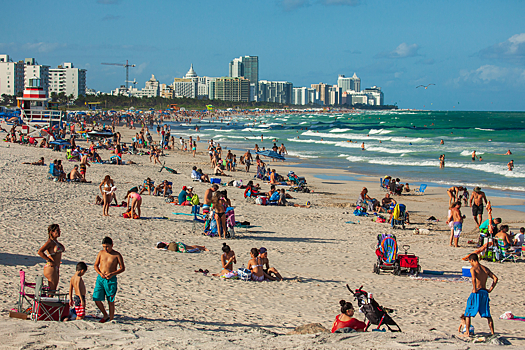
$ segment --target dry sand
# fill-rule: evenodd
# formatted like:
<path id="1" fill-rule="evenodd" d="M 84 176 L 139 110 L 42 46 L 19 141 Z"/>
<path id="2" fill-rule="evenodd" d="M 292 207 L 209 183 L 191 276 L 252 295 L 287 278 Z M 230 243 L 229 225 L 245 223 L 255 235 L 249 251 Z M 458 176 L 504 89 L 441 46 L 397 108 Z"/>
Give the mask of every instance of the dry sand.
<path id="1" fill-rule="evenodd" d="M 314 193 L 294 195 L 292 202 L 303 204 L 308 200 L 313 204 L 312 208 L 259 206 L 245 202 L 240 189 L 226 188 L 236 210 L 237 220 L 250 222 L 257 227 L 247 230 L 237 230 L 237 238 L 226 241 L 237 254 L 238 267 L 248 262 L 250 248 L 263 246 L 268 248 L 270 262 L 288 279 L 283 282 L 247 282 L 207 277 L 193 271 L 200 268 L 219 273 L 222 240 L 192 233 L 192 221 L 190 216 L 173 216 L 172 212 L 190 212 L 190 207 L 178 207 L 165 203 L 164 198 L 143 195 L 142 214 L 146 217 L 169 217 L 169 219 L 130 220 L 120 217 L 123 208 L 110 207 L 110 218 L 102 217 L 102 207 L 93 205 L 100 182 L 107 173 L 115 180 L 119 202 L 131 186 L 139 185 L 147 176 L 158 182 L 164 179 L 174 182 L 175 195 L 183 185 L 193 185 L 201 198 L 209 185 L 191 182 L 189 174 L 194 164 L 209 172 L 208 155 L 200 154 L 195 158 L 174 150 L 162 159 L 169 167 L 179 170 L 180 174 L 159 173 L 147 156 L 124 156 L 139 164 L 119 166 L 95 164 L 88 168 L 87 177 L 91 184 L 59 183 L 47 179 L 48 168 L 21 164 L 45 156 L 46 164 L 58 157 L 64 159 L 64 153 L 4 143 L 0 147 L 0 186 L 2 194 L 0 228 L 0 326 L 1 348 L 39 349 L 52 347 L 68 349 L 103 348 L 265 349 L 430 348 L 464 349 L 488 346 L 469 343 L 456 337 L 459 320 L 472 287 L 471 282 L 450 282 L 435 280 L 417 280 L 404 276 L 397 277 L 389 273 L 372 274 L 377 234 L 393 232 L 388 225 L 353 216 L 349 204 L 355 202 L 362 187 L 367 186 L 372 197 L 380 198 L 384 196 L 375 179 L 363 177 L 357 182 L 316 179 L 315 174 L 348 175 L 344 171 L 293 167 L 285 163 L 273 163 L 281 174 L 291 169 L 306 177 Z M 9 310 L 15 306 L 19 285 L 19 270 L 24 269 L 30 282 L 43 272 L 44 261 L 35 253 L 47 239 L 47 225 L 58 222 L 62 232 L 60 240 L 65 246 L 59 286 L 66 291 L 77 261 L 85 261 L 90 268 L 84 277 L 88 291 L 88 315 L 96 314 L 96 305 L 90 300 L 96 275 L 92 267 L 104 236 L 110 236 L 125 259 L 126 270 L 119 278 L 119 289 L 116 300 L 116 322 L 101 325 L 92 319 L 62 323 L 24 321 L 7 317 Z M 411 214 L 412 223 L 407 230 L 395 230 L 399 245 L 410 244 L 410 251 L 418 255 L 423 269 L 444 271 L 448 274 L 460 275 L 462 266 L 469 265 L 459 259 L 475 249 L 465 243 L 476 235 L 466 235 L 460 239 L 465 248 L 448 247 L 449 228 L 445 224 L 448 200 L 444 189 L 430 187 L 424 196 L 404 196 L 402 200 Z M 355 302 L 344 286 L 348 283 L 352 289 L 362 285 L 383 305 L 395 310 L 393 316 L 404 332 L 396 333 L 285 335 L 297 326 L 316 322 L 329 329 L 339 310 L 339 299 Z M 522 333 L 524 323 L 497 319 L 505 310 L 524 317 L 522 263 L 484 263 L 501 279 L 491 296 L 491 311 L 494 318 L 496 332 L 507 338 L 516 349 L 525 345 Z M 181 241 L 187 244 L 205 245 L 211 251 L 195 254 L 183 254 L 152 249 L 157 241 Z M 511 231 L 524 225 L 522 212 L 496 209 L 495 214 L 511 225 Z M 477 334 L 488 334 L 486 321 L 477 317 L 473 321 Z M 464 208 L 467 215 L 464 233 L 475 229 L 469 208 Z M 230 179 L 243 179 L 245 183 L 254 175 L 236 171 Z M 503 198 L 491 198 L 493 205 L 520 203 Z M 414 227 L 430 229 L 429 235 L 413 235 Z M 441 221 L 432 225 L 424 221 L 432 214 Z M 65 161 L 66 173 L 75 165 Z M 130 130 L 125 130 L 124 142 L 129 140 Z M 109 159 L 109 151 L 102 151 L 103 159 Z M 205 147 L 205 143 L 198 143 L 199 150 Z M 363 314 L 357 313 L 357 318 L 363 320 Z"/>

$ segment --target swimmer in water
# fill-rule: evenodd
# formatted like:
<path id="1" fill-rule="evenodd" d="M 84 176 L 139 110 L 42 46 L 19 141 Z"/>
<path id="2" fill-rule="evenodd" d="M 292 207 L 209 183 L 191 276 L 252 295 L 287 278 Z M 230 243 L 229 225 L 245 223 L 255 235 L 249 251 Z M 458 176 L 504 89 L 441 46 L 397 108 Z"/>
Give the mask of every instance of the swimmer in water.
<path id="1" fill-rule="evenodd" d="M 513 170 L 514 166 L 513 160 L 512 160 L 506 165 L 508 166 L 508 170 L 511 171 Z"/>
<path id="2" fill-rule="evenodd" d="M 361 148 L 364 152 L 365 148 L 365 143 L 363 142 L 361 146 Z"/>
<path id="3" fill-rule="evenodd" d="M 444 145 L 444 140 L 442 139 L 441 138 L 440 145 Z"/>

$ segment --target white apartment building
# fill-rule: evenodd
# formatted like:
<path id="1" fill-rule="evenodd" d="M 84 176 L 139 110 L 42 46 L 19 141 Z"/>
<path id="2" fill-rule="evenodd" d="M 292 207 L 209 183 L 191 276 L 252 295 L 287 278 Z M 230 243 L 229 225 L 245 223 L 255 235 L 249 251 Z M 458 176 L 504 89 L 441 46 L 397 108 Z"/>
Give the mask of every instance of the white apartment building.
<path id="1" fill-rule="evenodd" d="M 361 79 L 357 77 L 355 71 L 353 76 L 349 78 L 345 77 L 345 75 L 339 75 L 337 83 L 337 86 L 341 88 L 343 92 L 344 91 L 351 91 L 360 92 L 361 90 Z"/>
<path id="2" fill-rule="evenodd" d="M 196 98 L 198 91 L 198 83 L 192 79 L 180 78 L 174 78 L 173 86 L 173 93 L 174 97 L 179 97 Z"/>
<path id="3" fill-rule="evenodd" d="M 296 105 L 300 105 L 317 104 L 321 106 L 322 102 L 319 97 L 319 92 L 315 88 L 299 87 L 293 87 L 293 96 L 292 103 Z"/>
<path id="4" fill-rule="evenodd" d="M 2 54 L 0 57 L 0 96 L 4 94 L 15 96 L 20 92 L 23 92 L 24 86 L 24 66 L 23 62 L 12 62 L 7 54 Z"/>
<path id="5" fill-rule="evenodd" d="M 53 93 L 59 94 L 63 93 L 67 96 L 73 95 L 75 99 L 80 95 L 86 95 L 86 70 L 84 69 L 75 68 L 71 62 L 66 62 L 56 68 L 49 69 L 49 96 Z"/>
<path id="6" fill-rule="evenodd" d="M 371 105 L 383 105 L 384 103 L 384 95 L 380 87 L 374 86 L 373 87 L 365 89 L 364 92 L 367 95 L 368 99 L 368 104 Z"/>
<path id="7" fill-rule="evenodd" d="M 340 87 L 336 86 L 333 86 L 329 87 L 329 104 L 332 105 L 337 105 L 341 104 L 342 96 L 342 90 Z"/>
<path id="8" fill-rule="evenodd" d="M 355 104 L 380 105 L 384 105 L 384 95 L 380 87 L 375 86 L 366 89 L 360 92 L 350 91 L 346 91 L 346 93 L 343 93 L 343 97 L 342 104 L 354 105 Z"/>
<path id="9" fill-rule="evenodd" d="M 35 77 L 40 79 L 42 86 L 44 90 L 49 91 L 49 66 L 44 65 L 40 65 L 37 63 L 35 58 L 26 58 L 24 61 L 24 86 L 29 86 L 29 79 Z"/>
<path id="10" fill-rule="evenodd" d="M 154 75 L 152 75 L 150 79 L 145 83 L 145 87 L 142 91 L 142 97 L 156 97 L 160 96 L 160 84 L 158 80 L 156 79 Z"/>

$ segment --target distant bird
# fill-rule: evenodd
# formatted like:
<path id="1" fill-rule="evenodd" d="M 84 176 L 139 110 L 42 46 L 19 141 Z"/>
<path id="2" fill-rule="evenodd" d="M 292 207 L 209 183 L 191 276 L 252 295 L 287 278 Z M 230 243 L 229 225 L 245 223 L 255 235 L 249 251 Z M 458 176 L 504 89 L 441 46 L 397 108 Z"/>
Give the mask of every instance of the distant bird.
<path id="1" fill-rule="evenodd" d="M 436 85 L 434 84 L 427 84 L 429 85 L 424 86 L 426 85 L 420 85 L 415 88 L 424 87 L 426 89 L 431 85 Z"/>

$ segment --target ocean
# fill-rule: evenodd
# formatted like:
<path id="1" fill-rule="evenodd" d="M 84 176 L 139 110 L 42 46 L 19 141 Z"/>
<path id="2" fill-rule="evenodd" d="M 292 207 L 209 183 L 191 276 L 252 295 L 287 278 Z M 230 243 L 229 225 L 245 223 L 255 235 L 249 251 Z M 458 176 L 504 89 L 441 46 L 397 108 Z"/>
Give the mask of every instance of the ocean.
<path id="1" fill-rule="evenodd" d="M 475 186 L 510 191 L 525 192 L 525 112 L 469 112 L 451 111 L 447 112 L 413 111 L 366 111 L 356 113 L 326 114 L 272 114 L 257 117 L 247 116 L 235 116 L 230 120 L 203 122 L 189 124 L 171 123 L 172 134 L 177 137 L 200 136 L 202 142 L 212 139 L 222 145 L 235 150 L 238 159 L 247 149 L 253 149 L 255 144 L 270 150 L 274 142 L 279 146 L 284 143 L 290 161 L 301 161 L 303 166 L 339 168 L 353 173 L 380 176 L 388 175 L 400 178 L 402 182 L 431 182 L 444 185 L 452 184 L 465 185 L 471 190 Z M 439 169 L 439 157 L 445 153 L 445 169 Z M 514 171 L 508 171 L 507 163 L 514 159 Z M 474 150 L 479 158 L 472 162 L 471 154 Z M 197 148 L 201 150 L 206 146 L 202 143 Z M 196 124 L 200 127 L 200 132 L 195 131 Z M 504 155 L 510 149 L 513 155 Z M 360 149 L 364 141 L 365 150 Z"/>

